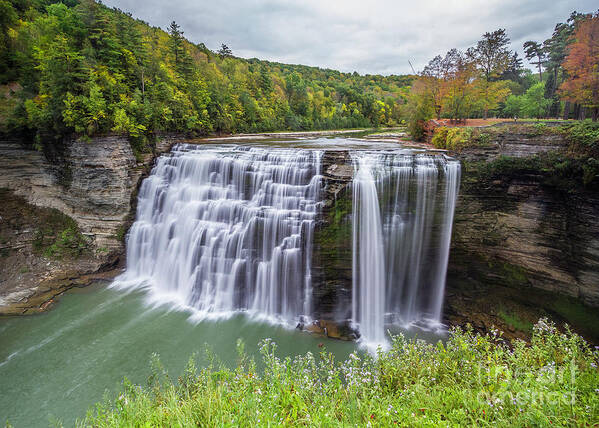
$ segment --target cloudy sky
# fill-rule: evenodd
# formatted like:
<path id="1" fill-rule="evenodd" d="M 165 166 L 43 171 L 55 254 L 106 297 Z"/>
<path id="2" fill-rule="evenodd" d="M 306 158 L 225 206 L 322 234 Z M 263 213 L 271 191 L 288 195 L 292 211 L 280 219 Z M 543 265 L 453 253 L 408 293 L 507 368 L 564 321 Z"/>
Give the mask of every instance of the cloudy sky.
<path id="1" fill-rule="evenodd" d="M 522 53 L 522 44 L 527 40 L 543 40 L 549 37 L 556 23 L 565 21 L 572 11 L 590 12 L 598 8 L 595 0 L 323 0 L 104 0 L 105 4 L 127 11 L 155 26 L 166 28 L 173 19 L 179 23 L 187 38 L 196 43 L 203 42 L 212 50 L 217 50 L 222 42 L 227 44 L 236 56 L 253 57 L 287 63 L 311 65 L 359 73 L 401 74 L 410 72 L 409 59 L 418 72 L 434 56 L 455 47 L 463 50 L 475 44 L 484 32 L 505 28 L 512 41 L 512 48 Z"/>

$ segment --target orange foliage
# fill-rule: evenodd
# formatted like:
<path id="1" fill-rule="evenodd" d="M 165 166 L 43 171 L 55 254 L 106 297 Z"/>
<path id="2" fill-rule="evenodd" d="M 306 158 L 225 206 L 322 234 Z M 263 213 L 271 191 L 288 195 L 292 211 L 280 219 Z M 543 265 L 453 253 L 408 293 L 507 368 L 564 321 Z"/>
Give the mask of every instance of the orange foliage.
<path id="1" fill-rule="evenodd" d="M 573 36 L 575 40 L 570 46 L 568 55 L 563 63 L 563 67 L 567 74 L 567 80 L 560 86 L 560 91 L 564 99 L 573 102 L 578 103 L 586 107 L 595 108 L 599 107 L 599 15 L 595 14 L 587 19 L 580 21 Z"/>

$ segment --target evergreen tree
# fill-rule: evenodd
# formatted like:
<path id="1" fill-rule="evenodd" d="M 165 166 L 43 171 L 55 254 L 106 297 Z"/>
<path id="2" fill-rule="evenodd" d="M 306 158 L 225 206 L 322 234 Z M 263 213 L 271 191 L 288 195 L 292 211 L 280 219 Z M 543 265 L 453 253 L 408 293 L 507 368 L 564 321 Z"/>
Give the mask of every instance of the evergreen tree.
<path id="1" fill-rule="evenodd" d="M 180 26 L 174 21 L 172 21 L 168 28 L 168 33 L 170 34 L 171 42 L 171 47 L 175 60 L 175 65 L 178 65 L 180 60 L 182 57 L 184 52 L 183 41 L 183 36 L 184 32 L 180 30 Z"/>
<path id="2" fill-rule="evenodd" d="M 526 41 L 523 46 L 525 51 L 525 57 L 533 64 L 537 66 L 539 73 L 539 79 L 542 83 L 542 68 L 545 64 L 547 59 L 545 50 L 542 45 L 535 41 Z"/>
<path id="3" fill-rule="evenodd" d="M 227 57 L 232 57 L 233 55 L 231 50 L 225 43 L 221 44 L 221 48 L 217 52 L 219 56 L 223 59 Z"/>

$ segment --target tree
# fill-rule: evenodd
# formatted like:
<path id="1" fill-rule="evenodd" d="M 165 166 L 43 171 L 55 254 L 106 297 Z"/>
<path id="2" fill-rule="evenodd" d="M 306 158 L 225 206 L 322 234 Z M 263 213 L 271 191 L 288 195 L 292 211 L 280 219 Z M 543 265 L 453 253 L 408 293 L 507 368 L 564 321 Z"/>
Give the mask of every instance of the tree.
<path id="1" fill-rule="evenodd" d="M 489 110 L 495 110 L 501 102 L 502 102 L 510 95 L 511 91 L 508 86 L 508 82 L 504 80 L 494 81 L 488 81 L 485 79 L 477 79 L 474 85 L 477 91 L 477 100 L 484 114 L 486 120 Z"/>
<path id="2" fill-rule="evenodd" d="M 443 109 L 449 117 L 455 121 L 461 121 L 469 116 L 474 103 L 475 93 L 475 77 L 477 73 L 476 64 L 469 56 L 457 51 L 457 55 L 452 69 L 447 88 L 443 101 Z"/>
<path id="3" fill-rule="evenodd" d="M 567 72 L 568 78 L 560 87 L 560 93 L 566 100 L 578 103 L 582 106 L 592 109 L 593 120 L 597 121 L 599 105 L 599 12 L 578 22 L 573 36 L 574 42 L 568 47 L 568 54 L 563 64 L 563 68 Z"/>
<path id="4" fill-rule="evenodd" d="M 0 0 L 0 83 L 4 83 L 9 81 L 14 78 L 13 63 L 13 59 L 11 53 L 11 42 L 9 34 L 9 28 L 16 23 L 18 17 L 16 12 L 10 2 L 4 0 Z"/>
<path id="5" fill-rule="evenodd" d="M 510 40 L 504 29 L 499 29 L 491 33 L 488 32 L 483 35 L 483 39 L 478 42 L 476 48 L 470 48 L 467 52 L 467 56 L 472 59 L 481 73 L 483 81 L 480 86 L 483 103 L 484 120 L 488 117 L 488 111 L 494 107 L 498 101 L 506 98 L 510 91 L 506 93 L 504 89 L 492 84 L 492 82 L 497 81 L 508 68 L 512 59 L 512 55 L 508 48 Z"/>
<path id="6" fill-rule="evenodd" d="M 518 52 L 514 52 L 510 57 L 508 65 L 506 69 L 501 76 L 501 80 L 511 80 L 520 84 L 522 79 L 523 68 L 522 59 L 519 57 Z"/>
<path id="7" fill-rule="evenodd" d="M 525 51 L 525 56 L 530 62 L 538 67 L 539 75 L 539 79 L 542 83 L 542 68 L 547 60 L 545 51 L 542 46 L 542 45 L 535 41 L 526 41 L 523 46 Z"/>
<path id="8" fill-rule="evenodd" d="M 485 80 L 489 81 L 498 79 L 501 74 L 510 66 L 511 53 L 508 48 L 510 40 L 504 29 L 499 29 L 491 33 L 485 33 L 482 40 L 478 41 L 476 47 L 468 49 L 467 54 L 470 58 L 474 60 L 477 66 L 482 72 Z"/>
<path id="9" fill-rule="evenodd" d="M 456 64 L 462 54 L 456 49 L 451 49 L 443 59 L 439 54 L 429 62 L 421 74 L 420 79 L 422 81 L 424 90 L 423 95 L 430 96 L 430 105 L 432 105 L 437 119 L 440 119 L 442 110 L 443 100 L 446 94 L 448 86 L 448 80 L 452 78 L 455 71 Z"/>
<path id="10" fill-rule="evenodd" d="M 551 103 L 551 100 L 549 100 L 544 97 L 545 89 L 543 81 L 531 86 L 522 97 L 521 112 L 525 117 L 539 118 L 545 117 L 547 110 Z"/>
<path id="11" fill-rule="evenodd" d="M 184 32 L 180 30 L 180 26 L 174 21 L 172 21 L 168 28 L 171 40 L 171 46 L 172 52 L 175 58 L 175 64 L 178 65 L 180 60 L 183 55 L 184 51 L 183 42 L 183 36 Z"/>
<path id="12" fill-rule="evenodd" d="M 225 43 L 221 44 L 221 48 L 217 52 L 219 56 L 223 59 L 227 57 L 232 57 L 233 55 L 232 51 Z"/>
<path id="13" fill-rule="evenodd" d="M 522 100 L 522 96 L 511 95 L 506 99 L 503 111 L 503 117 L 519 117 L 521 114 Z"/>

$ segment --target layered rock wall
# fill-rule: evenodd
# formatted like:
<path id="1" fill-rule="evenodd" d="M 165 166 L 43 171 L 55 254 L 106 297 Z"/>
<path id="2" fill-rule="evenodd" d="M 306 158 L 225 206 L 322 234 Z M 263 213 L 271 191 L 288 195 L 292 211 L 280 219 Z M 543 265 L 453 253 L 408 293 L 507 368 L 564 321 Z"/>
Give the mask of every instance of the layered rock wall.
<path id="1" fill-rule="evenodd" d="M 567 144 L 562 136 L 554 134 L 533 135 L 515 132 L 507 126 L 504 131 L 494 132 L 490 143 L 484 147 L 471 147 L 453 155 L 463 162 L 462 184 L 455 219 L 449 272 L 476 276 L 474 259 L 484 259 L 488 266 L 480 265 L 485 272 L 478 272 L 488 280 L 491 267 L 499 267 L 490 278 L 506 285 L 530 286 L 579 298 L 588 305 L 599 306 L 599 192 L 581 187 L 561 189 L 552 184 L 546 172 L 523 168 L 496 172 L 490 176 L 488 172 L 501 156 L 525 159 L 542 153 L 563 151 Z M 502 157 L 501 161 L 509 165 L 509 161 Z"/>
<path id="2" fill-rule="evenodd" d="M 159 139 L 154 151 L 145 155 L 137 162 L 126 136 L 107 136 L 85 140 L 67 142 L 60 154 L 50 161 L 42 152 L 24 148 L 19 142 L 5 139 L 0 142 L 0 189 L 8 189 L 9 193 L 2 193 L 5 205 L 12 201 L 10 206 L 23 212 L 34 213 L 37 206 L 38 214 L 29 215 L 28 220 L 6 231 L 5 257 L 0 260 L 4 265 L 0 278 L 0 313 L 17 313 L 37 310 L 47 301 L 71 286 L 81 282 L 78 278 L 117 263 L 124 251 L 123 238 L 128 224 L 132 219 L 137 189 L 143 175 L 147 173 L 155 155 L 169 150 L 177 137 L 164 137 Z M 78 260 L 54 260 L 41 254 L 34 254 L 32 243 L 40 226 L 33 220 L 35 216 L 44 217 L 53 216 L 42 210 L 53 209 L 73 219 L 82 235 L 86 237 L 87 249 Z M 7 212 L 6 216 L 15 217 L 19 213 Z M 10 260 L 24 266 L 18 266 Z"/>

